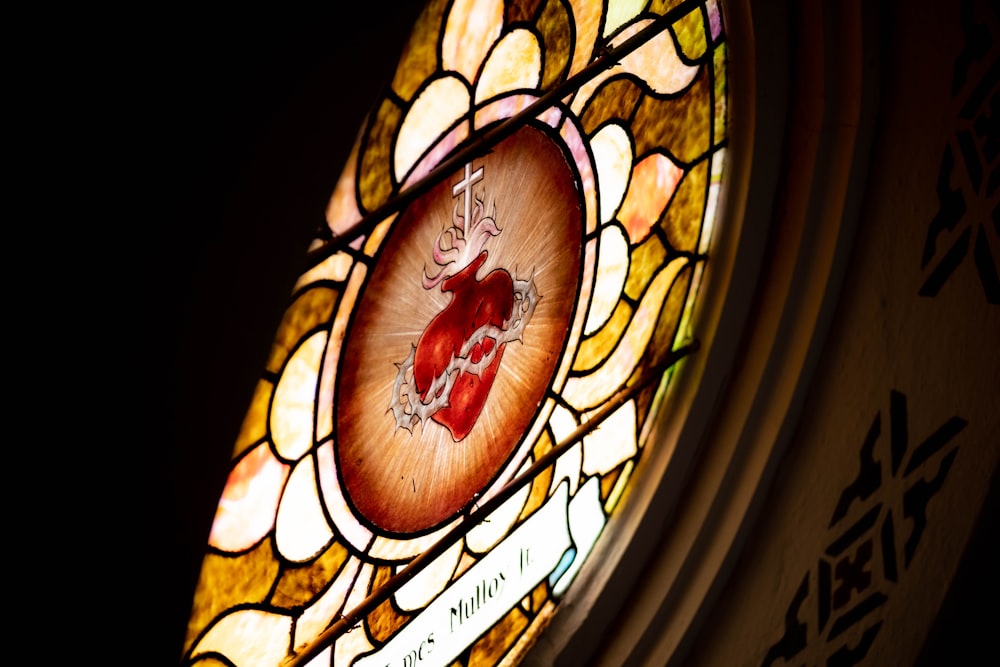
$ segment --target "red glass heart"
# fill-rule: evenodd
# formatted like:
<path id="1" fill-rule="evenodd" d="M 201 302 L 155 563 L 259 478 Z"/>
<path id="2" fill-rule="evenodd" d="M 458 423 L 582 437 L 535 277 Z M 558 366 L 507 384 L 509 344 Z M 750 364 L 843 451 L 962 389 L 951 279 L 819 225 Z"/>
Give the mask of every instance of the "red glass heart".
<path id="1" fill-rule="evenodd" d="M 442 283 L 442 291 L 453 295 L 448 305 L 433 318 L 417 341 L 413 366 L 414 381 L 423 401 L 428 401 L 427 392 L 433 381 L 447 369 L 453 357 L 459 357 L 462 348 L 476 330 L 487 324 L 501 327 L 511 314 L 514 302 L 512 278 L 505 270 L 495 269 L 480 280 L 476 278 L 476 273 L 486 260 L 488 253 L 484 250 L 473 262 Z M 469 434 L 479 417 L 496 376 L 505 346 L 501 343 L 493 360 L 478 376 L 462 370 L 452 387 L 447 406 L 435 412 L 431 419 L 449 429 L 455 441 L 461 441 Z M 495 339 L 487 337 L 475 344 L 469 354 L 471 361 L 478 362 L 491 352 L 496 343 Z"/>

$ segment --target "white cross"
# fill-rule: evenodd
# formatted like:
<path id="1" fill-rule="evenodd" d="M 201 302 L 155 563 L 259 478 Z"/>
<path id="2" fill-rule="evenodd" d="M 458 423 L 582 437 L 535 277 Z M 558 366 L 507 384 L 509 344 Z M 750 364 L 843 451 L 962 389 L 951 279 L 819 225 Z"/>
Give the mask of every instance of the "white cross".
<path id="1" fill-rule="evenodd" d="M 473 194 L 472 189 L 473 184 L 483 179 L 484 168 L 481 167 L 473 173 L 471 163 L 465 164 L 465 172 L 464 179 L 453 186 L 453 197 L 459 196 L 464 190 L 465 194 L 464 207 L 465 214 L 464 221 L 464 225 L 467 233 L 469 231 L 471 208 L 471 202 Z"/>

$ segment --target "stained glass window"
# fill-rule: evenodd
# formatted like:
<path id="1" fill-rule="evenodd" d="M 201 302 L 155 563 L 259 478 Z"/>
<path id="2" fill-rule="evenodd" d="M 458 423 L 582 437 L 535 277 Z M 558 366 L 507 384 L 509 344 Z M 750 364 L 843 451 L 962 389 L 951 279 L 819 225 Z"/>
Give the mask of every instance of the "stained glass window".
<path id="1" fill-rule="evenodd" d="M 233 462 L 211 530 L 183 650 L 186 664 L 487 665 L 516 662 L 545 628 L 625 493 L 647 448 L 662 446 L 649 436 L 669 387 L 673 365 L 697 339 L 690 317 L 708 261 L 726 144 L 726 44 L 717 1 L 431 0 L 417 23 L 393 80 L 360 132 L 326 210 L 326 227 L 311 248 L 236 441 Z"/>

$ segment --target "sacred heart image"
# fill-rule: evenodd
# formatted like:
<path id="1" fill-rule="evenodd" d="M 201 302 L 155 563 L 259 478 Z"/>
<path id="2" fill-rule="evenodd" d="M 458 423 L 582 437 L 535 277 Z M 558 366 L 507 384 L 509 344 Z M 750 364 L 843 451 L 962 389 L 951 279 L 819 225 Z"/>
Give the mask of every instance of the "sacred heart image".
<path id="1" fill-rule="evenodd" d="M 583 220 L 577 176 L 560 148 L 542 129 L 524 127 L 481 159 L 477 158 L 421 196 L 379 232 L 386 236 L 373 254 L 356 313 L 345 335 L 337 373 L 335 450 L 338 478 L 347 504 L 368 528 L 387 535 L 406 535 L 432 530 L 468 509 L 487 488 L 513 475 L 530 453 L 526 439 L 548 396 L 553 375 L 567 372 L 566 339 L 582 315 L 577 307 L 582 276 Z"/>
<path id="2" fill-rule="evenodd" d="M 426 289 L 440 288 L 451 295 L 451 301 L 430 322 L 406 361 L 400 364 L 391 404 L 397 426 L 408 429 L 429 418 L 448 428 L 456 442 L 465 439 L 476 422 L 494 382 L 507 342 L 519 340 L 534 310 L 538 296 L 532 280 L 514 280 L 506 269 L 498 268 L 479 279 L 476 274 L 488 257 L 486 242 L 502 233 L 494 216 L 485 216 L 483 199 L 473 200 L 473 184 L 484 177 L 483 167 L 474 172 L 467 164 L 464 179 L 453 188 L 455 195 L 464 198 L 464 214 L 455 211 L 456 224 L 442 231 L 435 245 L 433 255 L 437 269 L 433 277 L 424 273 L 423 284 Z"/>

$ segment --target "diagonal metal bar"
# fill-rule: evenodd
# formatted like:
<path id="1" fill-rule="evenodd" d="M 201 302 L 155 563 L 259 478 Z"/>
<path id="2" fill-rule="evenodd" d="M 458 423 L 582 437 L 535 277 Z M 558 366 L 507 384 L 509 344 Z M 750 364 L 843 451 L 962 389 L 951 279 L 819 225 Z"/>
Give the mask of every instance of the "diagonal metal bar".
<path id="1" fill-rule="evenodd" d="M 369 232 L 389 216 L 402 210 L 414 200 L 431 189 L 444 178 L 463 167 L 475 158 L 488 154 L 492 147 L 510 136 L 532 119 L 553 106 L 642 46 L 700 3 L 693 0 L 688 0 L 664 14 L 653 19 L 651 23 L 616 47 L 602 50 L 601 55 L 580 71 L 546 93 L 520 112 L 475 136 L 462 148 L 444 160 L 427 175 L 390 199 L 375 211 L 368 214 L 339 234 L 333 235 L 326 244 L 308 253 L 306 259 L 306 271 L 345 247 L 356 238 Z M 329 229 L 324 222 L 320 232 L 330 234 Z"/>
<path id="2" fill-rule="evenodd" d="M 634 383 L 616 392 L 585 422 L 494 495 L 466 515 L 459 524 L 428 549 L 413 559 L 405 569 L 391 577 L 381 588 L 374 592 L 321 633 L 311 644 L 298 653 L 289 654 L 281 667 L 301 667 L 347 632 L 400 588 L 518 491 L 528 484 L 559 457 L 602 424 L 612 413 L 643 390 L 660 381 L 664 372 L 700 347 L 698 341 L 694 340 L 688 344 L 672 351 L 659 363 L 646 369 Z"/>

